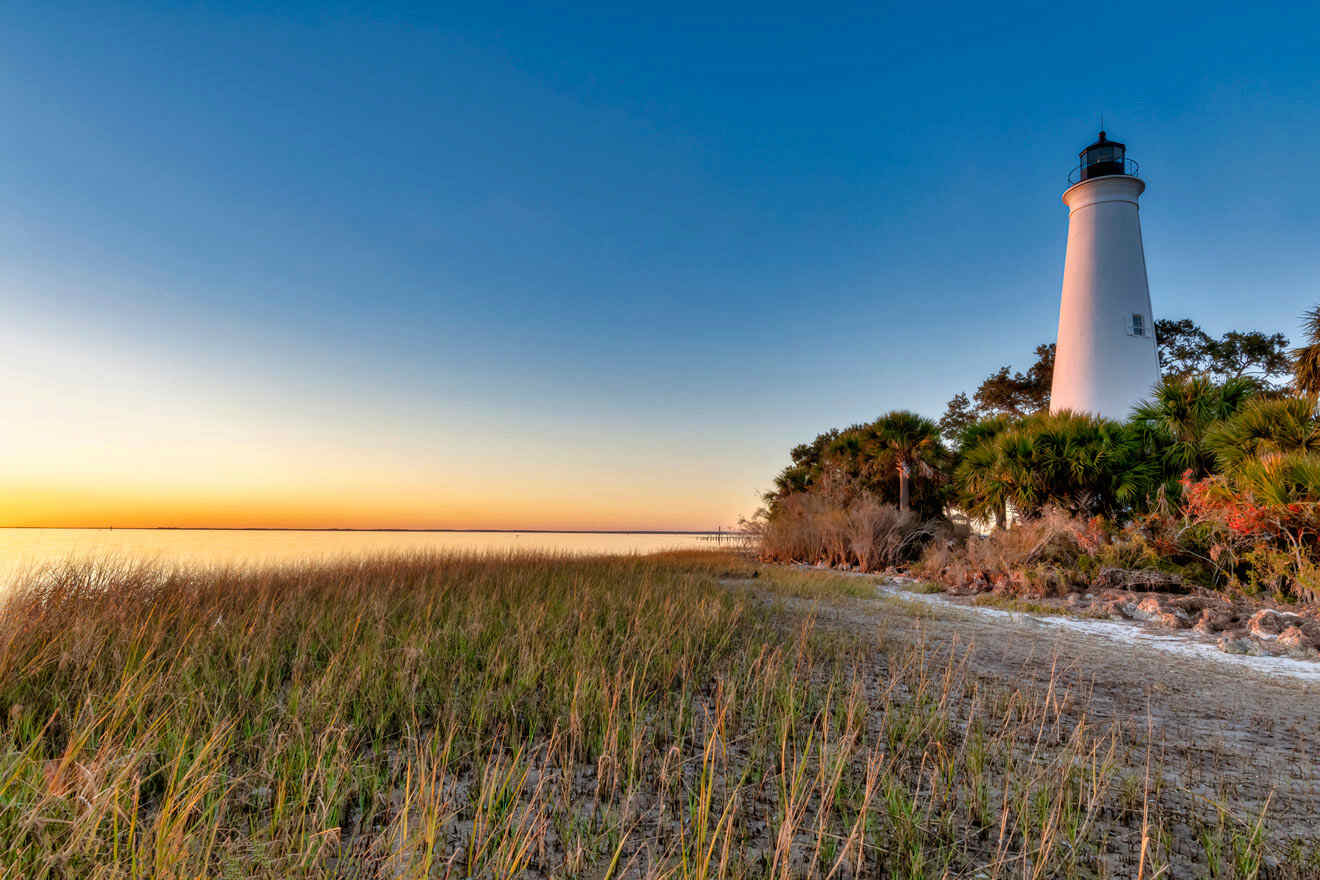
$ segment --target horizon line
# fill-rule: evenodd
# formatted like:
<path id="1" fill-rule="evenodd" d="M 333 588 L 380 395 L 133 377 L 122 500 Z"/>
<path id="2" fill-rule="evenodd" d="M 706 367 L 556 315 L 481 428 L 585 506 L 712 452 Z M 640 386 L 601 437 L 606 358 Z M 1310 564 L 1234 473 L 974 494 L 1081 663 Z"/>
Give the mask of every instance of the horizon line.
<path id="1" fill-rule="evenodd" d="M 720 528 L 703 530 L 681 529 L 565 529 L 543 528 L 522 529 L 500 528 L 462 528 L 348 527 L 271 527 L 249 526 L 60 526 L 35 525 L 4 525 L 0 529 L 46 529 L 102 531 L 117 530 L 125 531 L 136 530 L 148 531 L 161 530 L 186 531 L 268 531 L 355 532 L 446 533 L 533 534 L 625 534 L 692 535 L 748 534 L 742 530 Z"/>

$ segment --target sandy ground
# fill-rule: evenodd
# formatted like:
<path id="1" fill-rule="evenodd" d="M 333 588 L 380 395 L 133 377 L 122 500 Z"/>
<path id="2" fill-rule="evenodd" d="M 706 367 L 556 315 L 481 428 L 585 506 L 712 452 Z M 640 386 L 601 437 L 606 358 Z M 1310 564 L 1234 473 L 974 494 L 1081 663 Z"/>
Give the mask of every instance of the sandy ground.
<path id="1" fill-rule="evenodd" d="M 1129 751 L 1127 761 L 1133 768 L 1144 767 L 1147 746 L 1165 785 L 1166 814 L 1178 832 L 1181 812 L 1189 818 L 1220 806 L 1242 819 L 1255 819 L 1268 802 L 1266 825 L 1276 853 L 1295 840 L 1311 851 L 1320 839 L 1320 681 L 1183 650 L 1162 640 L 1122 639 L 1023 615 L 967 608 L 934 596 L 903 596 L 891 582 L 877 587 L 877 598 L 786 602 L 790 615 L 814 614 L 820 627 L 880 636 L 893 642 L 924 645 L 932 659 L 970 652 L 968 671 L 982 680 L 1010 687 L 1048 688 L 1051 678 L 1069 692 L 1073 711 L 1099 723 L 1119 722 Z"/>

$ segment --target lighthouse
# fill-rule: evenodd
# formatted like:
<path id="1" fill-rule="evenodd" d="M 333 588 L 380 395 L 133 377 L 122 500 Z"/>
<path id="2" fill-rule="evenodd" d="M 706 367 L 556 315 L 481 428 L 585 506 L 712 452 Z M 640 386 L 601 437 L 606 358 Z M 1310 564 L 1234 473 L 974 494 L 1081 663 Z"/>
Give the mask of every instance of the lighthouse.
<path id="1" fill-rule="evenodd" d="M 1158 358 L 1137 202 L 1145 187 L 1134 161 L 1126 158 L 1125 144 L 1108 140 L 1102 130 L 1097 141 L 1081 151 L 1079 164 L 1068 177 L 1071 185 L 1061 196 L 1070 211 L 1050 407 L 1051 413 L 1068 410 L 1122 420 L 1138 402 L 1148 397 L 1159 378 Z"/>

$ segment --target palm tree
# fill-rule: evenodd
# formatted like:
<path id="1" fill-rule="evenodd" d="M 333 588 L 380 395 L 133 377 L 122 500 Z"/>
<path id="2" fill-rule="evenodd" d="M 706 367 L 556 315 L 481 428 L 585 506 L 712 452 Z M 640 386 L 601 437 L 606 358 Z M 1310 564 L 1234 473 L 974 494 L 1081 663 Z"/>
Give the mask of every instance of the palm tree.
<path id="1" fill-rule="evenodd" d="M 1307 345 L 1292 350 L 1295 385 L 1299 392 L 1305 394 L 1320 394 L 1320 305 L 1306 312 L 1303 318 L 1303 326 L 1309 340 Z"/>
<path id="2" fill-rule="evenodd" d="M 1320 452 L 1320 417 L 1317 413 L 1317 396 L 1312 394 L 1298 397 L 1271 398 L 1259 397 L 1252 399 L 1235 415 L 1212 428 L 1206 435 L 1206 444 L 1215 454 L 1221 469 L 1232 474 L 1249 460 L 1276 453 L 1307 453 Z"/>
<path id="3" fill-rule="evenodd" d="M 899 511 L 906 513 L 910 508 L 911 482 L 914 472 L 927 479 L 935 475 L 937 465 L 944 457 L 938 425 L 933 421 L 910 411 L 896 410 L 881 417 L 874 425 L 879 458 L 889 460 L 897 474 L 899 485 Z"/>

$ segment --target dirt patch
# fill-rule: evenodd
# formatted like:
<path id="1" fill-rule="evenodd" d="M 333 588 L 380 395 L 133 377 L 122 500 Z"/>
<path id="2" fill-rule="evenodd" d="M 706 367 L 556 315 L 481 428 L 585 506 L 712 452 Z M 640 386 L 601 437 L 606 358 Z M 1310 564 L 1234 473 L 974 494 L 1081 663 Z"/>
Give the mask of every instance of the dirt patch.
<path id="1" fill-rule="evenodd" d="M 1054 692 L 1071 715 L 1120 726 L 1126 750 L 1127 774 L 1143 786 L 1147 757 L 1160 795 L 1158 806 L 1172 831 L 1171 852 L 1200 860 L 1198 836 L 1205 812 L 1221 810 L 1246 823 L 1264 814 L 1272 849 L 1263 876 L 1316 876 L 1305 871 L 1280 873 L 1279 864 L 1292 864 L 1287 853 L 1315 852 L 1318 845 L 1315 818 L 1320 812 L 1320 683 L 1168 650 L 1157 644 L 1125 643 L 1066 626 L 1051 626 L 1029 613 L 988 615 L 983 608 L 933 605 L 930 599 L 948 599 L 915 593 L 907 598 L 892 593 L 870 600 L 778 600 L 790 614 L 813 616 L 818 627 L 920 647 L 933 665 L 962 654 L 974 678 L 1012 690 L 1025 687 Z M 1159 623 L 1159 615 L 1181 612 L 1194 621 L 1184 628 L 1193 634 L 1207 609 L 1220 614 L 1218 605 L 1177 604 L 1188 597 L 1163 596 L 1141 607 L 1150 595 L 1123 594 L 1057 601 L 1059 608 L 1073 613 L 1116 608 L 1121 619 Z M 1243 628 L 1276 629 L 1276 641 L 1300 626 L 1280 612 L 1278 620 L 1257 611 L 1239 615 Z M 1125 614 L 1127 601 L 1136 611 Z"/>

